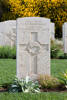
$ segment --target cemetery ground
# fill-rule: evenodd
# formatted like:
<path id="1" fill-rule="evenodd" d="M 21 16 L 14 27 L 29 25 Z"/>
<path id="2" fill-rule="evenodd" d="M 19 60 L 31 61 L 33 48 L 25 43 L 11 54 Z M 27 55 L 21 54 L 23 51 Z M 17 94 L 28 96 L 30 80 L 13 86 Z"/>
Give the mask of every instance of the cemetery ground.
<path id="1" fill-rule="evenodd" d="M 13 79 L 14 81 L 16 74 L 16 60 L 14 59 L 0 59 L 0 84 L 8 83 L 8 84 L 12 82 Z M 56 77 L 60 75 L 59 74 L 66 70 L 67 70 L 67 60 L 63 59 L 52 59 L 51 62 L 51 75 Z"/>
<path id="2" fill-rule="evenodd" d="M 26 100 L 38 100 L 36 99 L 41 100 L 53 100 L 51 99 L 56 100 L 66 100 L 67 98 L 67 93 L 63 91 L 61 92 L 55 92 L 51 91 L 53 92 L 47 92 L 35 94 L 31 93 L 33 94 L 27 93 L 10 93 L 6 92 L 4 93 L 0 93 L 0 100 L 9 100 L 7 99 L 12 100 L 16 100 L 14 99 L 19 100 L 23 100 L 21 99 Z M 5 83 L 9 84 L 10 83 L 15 79 L 16 71 L 16 60 L 14 59 L 0 59 L 0 84 L 4 84 Z M 56 76 L 55 77 L 59 76 L 60 73 L 66 70 L 67 70 L 67 60 L 62 60 L 64 59 L 60 60 L 58 59 L 54 59 L 52 60 L 51 61 L 51 72 L 52 76 Z"/>
<path id="3" fill-rule="evenodd" d="M 67 100 L 67 93 L 63 93 L 51 92 L 50 93 L 48 92 L 46 93 L 33 94 L 31 93 L 0 93 L 0 100 Z"/>

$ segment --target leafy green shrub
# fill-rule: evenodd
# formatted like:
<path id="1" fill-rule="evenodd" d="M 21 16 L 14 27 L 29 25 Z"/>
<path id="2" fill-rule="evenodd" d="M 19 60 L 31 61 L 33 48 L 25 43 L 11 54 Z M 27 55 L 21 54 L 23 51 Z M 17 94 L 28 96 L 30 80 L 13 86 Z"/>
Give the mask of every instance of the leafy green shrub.
<path id="1" fill-rule="evenodd" d="M 58 87 L 60 84 L 59 80 L 56 78 L 50 77 L 52 76 L 44 75 L 40 75 L 39 79 L 38 79 L 40 84 L 42 88 L 46 88 L 49 89 Z"/>
<path id="2" fill-rule="evenodd" d="M 8 46 L 1 46 L 0 49 L 0 58 L 9 58 L 16 59 L 16 47 L 12 47 L 12 48 Z"/>
<path id="3" fill-rule="evenodd" d="M 51 41 L 51 58 L 59 58 L 59 57 L 61 54 L 62 49 L 61 51 L 62 46 L 58 44 L 55 43 L 55 41 Z"/>
<path id="4" fill-rule="evenodd" d="M 19 91 L 26 92 L 31 92 L 35 93 L 36 92 L 40 92 L 38 81 L 32 82 L 34 81 L 30 80 L 30 79 L 27 75 L 26 79 L 18 80 L 17 77 L 12 85 L 11 83 L 11 86 L 9 88 L 9 92 L 21 92 Z"/>
<path id="5" fill-rule="evenodd" d="M 66 71 L 62 73 L 61 73 L 58 78 L 60 80 L 64 83 L 64 84 L 67 89 L 67 71 Z"/>
<path id="6" fill-rule="evenodd" d="M 10 54 L 9 51 L 10 53 L 10 48 L 6 46 L 5 47 L 1 47 L 0 50 L 0 58 L 6 58 L 11 55 Z"/>
<path id="7" fill-rule="evenodd" d="M 60 57 L 59 55 L 59 59 L 67 59 L 67 54 L 65 54 L 63 53 Z"/>

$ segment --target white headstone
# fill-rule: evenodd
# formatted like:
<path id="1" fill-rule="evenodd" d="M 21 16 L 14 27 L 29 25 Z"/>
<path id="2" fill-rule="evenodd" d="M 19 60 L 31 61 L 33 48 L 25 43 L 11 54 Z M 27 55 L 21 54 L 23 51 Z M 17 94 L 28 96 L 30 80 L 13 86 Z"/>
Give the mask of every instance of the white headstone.
<path id="1" fill-rule="evenodd" d="M 51 23 L 51 32 L 50 36 L 51 34 L 51 39 L 54 40 L 55 40 L 55 24 L 53 23 Z"/>
<path id="2" fill-rule="evenodd" d="M 7 45 L 12 47 L 12 46 L 16 45 L 16 21 L 14 20 L 7 20 L 9 21 L 0 22 L 0 45 L 3 46 L 7 46 Z"/>
<path id="3" fill-rule="evenodd" d="M 17 76 L 19 79 L 24 78 L 28 75 L 29 76 L 32 78 L 34 78 L 34 76 L 36 76 L 40 74 L 45 74 L 50 75 L 50 20 L 45 18 L 35 17 L 28 17 L 24 18 L 21 18 L 17 19 Z"/>
<path id="4" fill-rule="evenodd" d="M 67 53 L 67 23 L 66 21 L 63 25 L 63 29 L 62 27 L 63 31 L 62 29 L 63 33 L 63 39 L 64 49 L 64 53 Z"/>
<path id="5" fill-rule="evenodd" d="M 4 34 L 4 26 L 5 28 L 4 22 L 0 22 L 0 46 L 4 46 L 5 45 Z"/>
<path id="6" fill-rule="evenodd" d="M 16 21 L 14 20 L 7 20 L 9 21 L 5 21 L 5 30 L 4 28 L 5 36 L 5 41 L 6 45 L 10 45 L 11 47 L 15 45 L 16 43 Z"/>

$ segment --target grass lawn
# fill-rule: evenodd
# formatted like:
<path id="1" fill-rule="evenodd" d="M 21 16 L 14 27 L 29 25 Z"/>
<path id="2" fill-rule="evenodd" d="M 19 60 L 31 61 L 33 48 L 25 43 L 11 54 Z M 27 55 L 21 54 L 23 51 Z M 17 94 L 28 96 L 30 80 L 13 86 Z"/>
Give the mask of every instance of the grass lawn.
<path id="1" fill-rule="evenodd" d="M 13 82 L 11 81 L 15 79 L 16 73 L 16 60 L 10 59 L 0 59 L 0 84 L 9 83 Z"/>
<path id="2" fill-rule="evenodd" d="M 49 92 L 51 93 L 46 92 L 48 93 L 33 94 L 28 93 L 30 94 L 16 93 L 12 94 L 14 93 L 0 93 L 0 100 L 67 100 L 67 93 L 58 93 L 54 92 L 56 93 Z M 8 59 L 0 59 L 0 84 L 9 83 L 11 83 L 14 78 L 15 78 L 16 72 L 16 60 Z M 51 73 L 53 76 L 57 76 L 62 72 L 66 70 L 67 70 L 67 60 L 59 60 L 55 59 L 51 61 Z"/>
<path id="3" fill-rule="evenodd" d="M 67 100 L 67 93 L 43 93 L 37 94 L 25 93 L 27 94 L 21 93 L 13 93 L 15 94 L 11 93 L 12 94 L 6 93 L 0 93 L 0 100 Z"/>
<path id="4" fill-rule="evenodd" d="M 52 60 L 51 61 L 51 75 L 55 76 L 56 77 L 61 73 L 67 70 L 67 60 L 63 59 L 58 60 L 60 59 L 54 59 Z"/>

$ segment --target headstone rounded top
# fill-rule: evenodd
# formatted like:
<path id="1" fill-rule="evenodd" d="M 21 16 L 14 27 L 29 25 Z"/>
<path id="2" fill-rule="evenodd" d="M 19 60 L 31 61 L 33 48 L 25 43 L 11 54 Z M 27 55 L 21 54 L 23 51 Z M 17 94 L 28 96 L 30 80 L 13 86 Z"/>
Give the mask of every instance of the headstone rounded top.
<path id="1" fill-rule="evenodd" d="M 11 30 L 13 33 L 13 28 L 16 29 L 16 20 L 8 20 L 4 22 L 5 24 L 4 32 L 5 31 L 7 33 L 11 33 Z M 8 30 L 8 31 L 7 32 L 7 30 Z"/>
<path id="2" fill-rule="evenodd" d="M 67 22 L 65 22 L 62 27 L 67 25 Z"/>
<path id="3" fill-rule="evenodd" d="M 27 22 L 25 21 L 34 22 L 32 21 L 38 22 L 42 22 L 42 23 L 46 22 L 50 22 L 50 19 L 42 17 L 24 17 L 22 18 L 18 18 L 17 21 L 20 22 Z"/>
<path id="4" fill-rule="evenodd" d="M 67 22 L 65 22 L 62 27 L 65 28 L 67 28 Z"/>
<path id="5" fill-rule="evenodd" d="M 5 25 L 9 25 L 7 26 L 11 25 L 15 25 L 16 27 L 16 20 L 7 20 L 6 22 L 5 20 Z"/>
<path id="6" fill-rule="evenodd" d="M 51 22 L 51 25 L 55 25 L 56 24 Z"/>
<path id="7" fill-rule="evenodd" d="M 4 22 L 0 22 L 0 25 L 4 25 Z"/>
<path id="8" fill-rule="evenodd" d="M 16 20 L 7 20 L 4 22 L 16 22 Z"/>
<path id="9" fill-rule="evenodd" d="M 63 23 L 66 24 L 67 24 L 67 22 Z"/>

